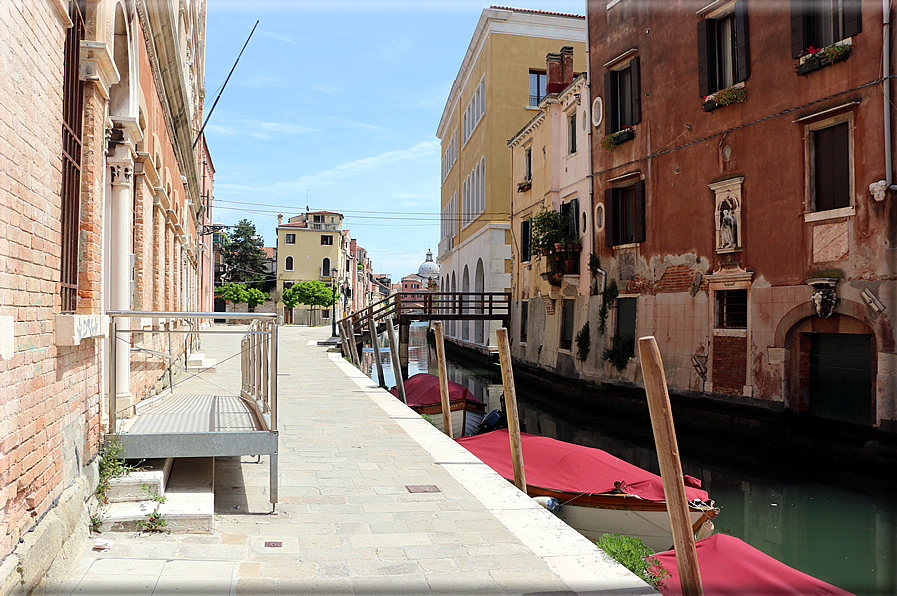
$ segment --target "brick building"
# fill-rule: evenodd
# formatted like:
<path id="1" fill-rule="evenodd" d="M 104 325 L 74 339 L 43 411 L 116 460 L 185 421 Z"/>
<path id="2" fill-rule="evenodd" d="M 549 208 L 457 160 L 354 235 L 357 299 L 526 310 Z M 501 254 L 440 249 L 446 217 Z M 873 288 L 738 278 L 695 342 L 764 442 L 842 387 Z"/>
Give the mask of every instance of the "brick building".
<path id="1" fill-rule="evenodd" d="M 147 352 L 131 351 L 143 347 L 166 350 L 164 330 L 180 328 L 181 323 L 170 318 L 136 320 L 133 334 L 109 346 L 107 310 L 196 310 L 200 304 L 198 251 L 201 195 L 211 196 L 211 179 L 201 186 L 199 151 L 193 149 L 194 131 L 201 127 L 205 1 L 195 0 L 175 4 L 140 0 L 52 0 L 45 2 L 11 3 L 0 14 L 0 35 L 6 41 L 0 74 L 7 83 L 0 91 L 0 325 L 0 593 L 53 586 L 88 530 L 90 500 L 96 485 L 96 458 L 106 420 L 110 348 L 119 354 L 115 392 L 125 414 L 141 398 L 157 392 L 165 364 Z"/>
<path id="2" fill-rule="evenodd" d="M 583 211 L 601 269 L 590 273 L 601 287 L 613 284 L 620 294 L 603 314 L 601 294 L 563 296 L 575 302 L 575 330 L 591 320 L 591 352 L 583 362 L 570 353 L 548 364 L 524 355 L 533 365 L 582 379 L 639 387 L 642 375 L 631 340 L 648 335 L 657 337 L 671 390 L 697 399 L 775 412 L 787 411 L 892 431 L 897 420 L 897 359 L 893 326 L 895 286 L 892 125 L 890 66 L 895 56 L 882 3 L 864 1 L 753 3 L 742 0 L 647 2 L 590 0 L 588 4 L 592 197 Z M 526 307 L 529 321 L 545 319 L 548 302 L 531 296 Z M 616 353 L 621 370 L 601 357 L 607 348 Z M 513 328 L 519 328 L 524 310 L 519 307 Z M 603 336 L 595 331 L 601 320 L 608 328 Z"/>

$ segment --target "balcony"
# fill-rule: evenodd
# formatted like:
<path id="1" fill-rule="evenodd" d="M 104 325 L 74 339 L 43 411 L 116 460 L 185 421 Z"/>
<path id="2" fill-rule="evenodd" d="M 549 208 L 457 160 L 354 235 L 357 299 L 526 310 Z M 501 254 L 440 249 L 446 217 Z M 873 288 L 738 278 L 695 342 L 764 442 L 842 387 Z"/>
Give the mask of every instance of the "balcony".
<path id="1" fill-rule="evenodd" d="M 332 267 L 328 268 L 320 267 L 320 276 L 322 280 L 328 280 L 332 279 L 336 277 L 338 273 L 336 269 Z"/>
<path id="2" fill-rule="evenodd" d="M 310 230 L 336 231 L 340 231 L 342 225 L 338 223 L 309 223 L 308 225 Z"/>

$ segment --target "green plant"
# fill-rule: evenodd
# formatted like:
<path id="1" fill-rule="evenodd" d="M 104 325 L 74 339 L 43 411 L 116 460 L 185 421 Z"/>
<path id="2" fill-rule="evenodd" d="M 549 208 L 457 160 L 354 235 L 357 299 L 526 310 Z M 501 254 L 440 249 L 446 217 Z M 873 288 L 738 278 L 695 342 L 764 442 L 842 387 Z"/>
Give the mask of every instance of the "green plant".
<path id="1" fill-rule="evenodd" d="M 146 492 L 150 499 L 151 500 L 160 504 L 164 504 L 167 500 L 166 496 L 155 493 L 149 485 L 143 484 L 141 488 L 145 492 Z"/>
<path id="2" fill-rule="evenodd" d="M 590 326 L 587 320 L 583 326 L 577 334 L 575 338 L 577 349 L 577 354 L 581 362 L 584 362 L 590 350 Z"/>
<path id="3" fill-rule="evenodd" d="M 436 427 L 436 425 L 431 415 L 424 413 L 420 415 L 424 420 L 428 422 L 435 427 Z"/>
<path id="4" fill-rule="evenodd" d="M 661 566 L 656 558 L 652 557 L 653 553 L 638 537 L 610 533 L 604 535 L 595 543 L 609 555 L 655 589 L 662 587 L 670 573 Z"/>
<path id="5" fill-rule="evenodd" d="M 101 514 L 97 513 L 90 516 L 90 531 L 96 533 L 101 533 L 103 529 L 103 519 Z"/>
<path id="6" fill-rule="evenodd" d="M 610 363 L 616 368 L 618 372 L 623 372 L 634 352 L 635 343 L 632 335 L 618 335 L 613 335 L 611 347 L 604 350 L 602 354 L 602 359 Z"/>
<path id="7" fill-rule="evenodd" d="M 713 96 L 713 101 L 717 104 L 721 106 L 729 105 L 735 103 L 741 103 L 746 101 L 746 92 L 743 87 L 731 86 L 716 92 Z"/>
<path id="8" fill-rule="evenodd" d="M 619 295 L 618 287 L 615 280 L 610 280 L 602 294 L 602 303 L 598 313 L 599 321 L 599 334 L 603 336 L 606 332 L 606 321 L 610 306 L 612 305 Z"/>
<path id="9" fill-rule="evenodd" d="M 554 249 L 554 244 L 565 242 L 568 225 L 568 216 L 543 205 L 540 211 L 531 217 L 531 256 L 540 258 L 543 252 L 547 253 Z"/>
<path id="10" fill-rule="evenodd" d="M 168 523 L 158 509 L 146 514 L 146 519 L 137 521 L 136 524 L 141 531 L 153 533 L 165 532 L 168 525 Z"/>
<path id="11" fill-rule="evenodd" d="M 830 269 L 827 269 L 814 272 L 809 275 L 809 279 L 833 278 L 842 279 L 845 277 L 843 270 L 834 268 Z"/>
<path id="12" fill-rule="evenodd" d="M 598 272 L 601 268 L 600 258 L 594 253 L 590 253 L 588 262 L 588 266 L 593 276 L 596 276 Z"/>
<path id="13" fill-rule="evenodd" d="M 634 133 L 634 127 L 628 126 L 619 131 L 606 135 L 602 140 L 602 147 L 606 150 L 612 150 L 617 146 L 624 135 L 628 135 L 628 133 Z"/>
<path id="14" fill-rule="evenodd" d="M 137 466 L 128 464 L 121 456 L 123 448 L 116 438 L 114 438 L 106 441 L 100 449 L 99 458 L 99 480 L 96 488 L 95 493 L 100 503 L 104 504 L 108 503 L 107 493 L 109 488 L 111 479 L 126 475 L 130 472 L 141 469 Z"/>

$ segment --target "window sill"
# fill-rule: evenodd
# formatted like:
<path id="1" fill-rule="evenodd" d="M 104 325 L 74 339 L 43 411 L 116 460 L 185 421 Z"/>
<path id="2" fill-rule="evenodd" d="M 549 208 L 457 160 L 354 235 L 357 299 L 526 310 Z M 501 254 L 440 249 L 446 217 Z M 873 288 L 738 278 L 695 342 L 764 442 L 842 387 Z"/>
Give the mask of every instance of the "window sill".
<path id="1" fill-rule="evenodd" d="M 539 111 L 542 109 L 537 106 L 534 106 L 526 104 L 525 109 L 533 111 Z"/>
<path id="2" fill-rule="evenodd" d="M 747 329 L 734 329 L 716 328 L 712 330 L 715 337 L 747 337 Z"/>
<path id="3" fill-rule="evenodd" d="M 635 243 L 631 243 L 616 245 L 612 247 L 616 250 L 619 250 L 630 249 L 639 247 L 640 243 L 638 242 L 633 242 Z"/>
<path id="4" fill-rule="evenodd" d="M 795 67 L 796 74 L 800 76 L 805 76 L 810 73 L 827 67 L 838 62 L 843 61 L 850 57 L 852 50 L 852 38 L 848 38 L 822 49 L 817 54 L 801 57 Z M 833 48 L 846 48 L 846 50 L 842 49 L 838 55 L 831 57 L 827 56 L 815 57 Z"/>
<path id="5" fill-rule="evenodd" d="M 806 223 L 847 217 L 851 217 L 855 215 L 855 205 L 847 207 L 816 212 L 804 213 L 804 220 Z"/>

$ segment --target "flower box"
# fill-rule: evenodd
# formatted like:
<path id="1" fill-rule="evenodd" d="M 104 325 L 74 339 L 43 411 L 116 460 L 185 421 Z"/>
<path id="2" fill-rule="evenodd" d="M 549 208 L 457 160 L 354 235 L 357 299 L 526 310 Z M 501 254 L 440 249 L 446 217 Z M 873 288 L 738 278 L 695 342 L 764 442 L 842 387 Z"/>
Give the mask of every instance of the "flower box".
<path id="1" fill-rule="evenodd" d="M 602 141 L 602 147 L 607 150 L 612 150 L 617 146 L 627 141 L 632 140 L 635 136 L 635 129 L 631 126 L 620 131 L 606 135 Z"/>
<path id="2" fill-rule="evenodd" d="M 529 191 L 532 187 L 532 182 L 530 181 L 523 181 L 525 182 L 518 183 L 517 190 L 517 192 L 524 192 Z"/>
<path id="3" fill-rule="evenodd" d="M 852 45 L 840 44 L 821 49 L 809 48 L 803 58 L 795 67 L 796 73 L 802 77 L 810 73 L 847 59 L 850 55 L 852 51 Z"/>
<path id="4" fill-rule="evenodd" d="M 703 102 L 703 111 L 708 112 L 713 111 L 717 109 L 721 106 L 712 100 L 707 100 Z"/>

